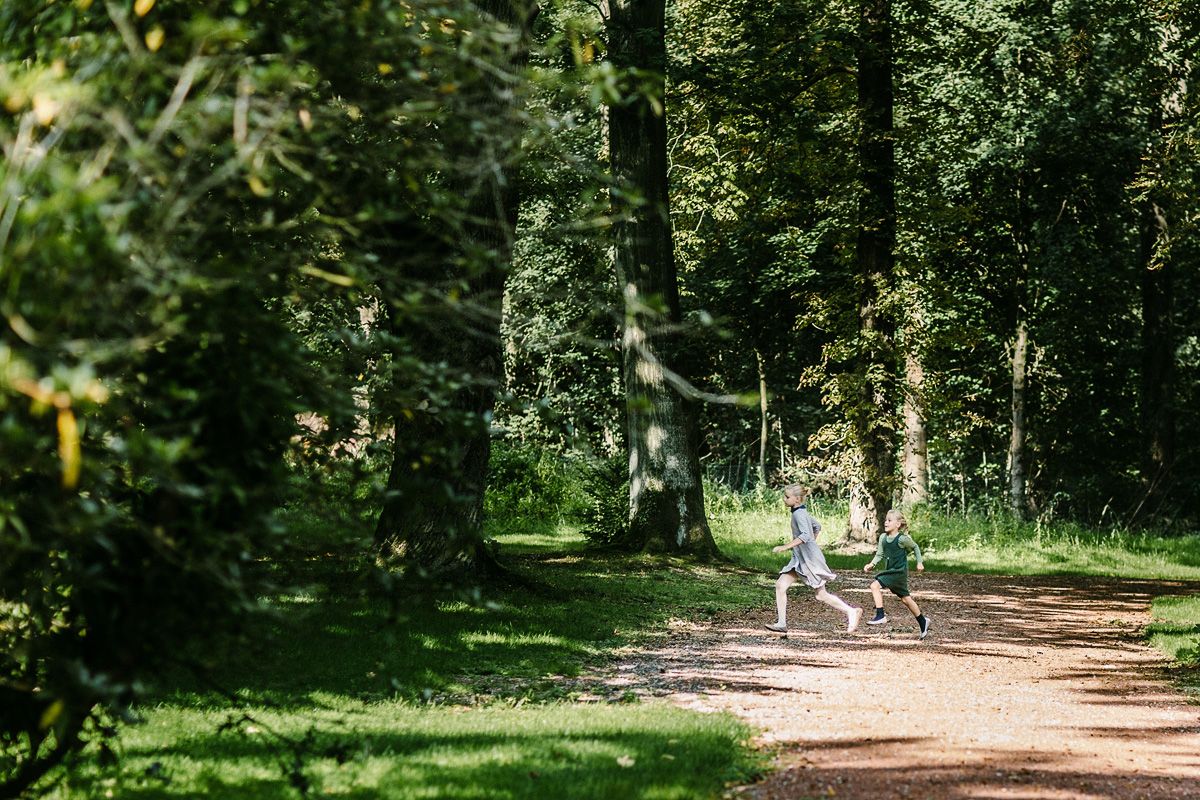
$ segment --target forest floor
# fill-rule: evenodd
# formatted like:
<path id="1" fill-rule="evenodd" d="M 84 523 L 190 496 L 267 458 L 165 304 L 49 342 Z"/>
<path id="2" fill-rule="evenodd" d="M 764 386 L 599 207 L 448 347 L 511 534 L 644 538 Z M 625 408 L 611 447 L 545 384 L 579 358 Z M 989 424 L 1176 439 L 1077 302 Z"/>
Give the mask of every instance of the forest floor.
<path id="1" fill-rule="evenodd" d="M 1079 577 L 1021 577 L 912 573 L 909 584 L 931 621 L 929 638 L 919 641 L 915 621 L 894 597 L 884 599 L 891 622 L 880 627 L 866 626 L 871 604 L 866 577 L 845 575 L 830 587 L 848 601 L 869 608 L 857 633 L 846 634 L 842 615 L 812 599 L 810 589 L 793 588 L 786 637 L 761 628 L 775 617 L 772 607 L 751 615 L 726 613 L 700 625 L 676 619 L 660 643 L 622 651 L 604 670 L 579 678 L 597 698 L 633 692 L 695 710 L 731 712 L 761 731 L 755 743 L 770 756 L 773 769 L 760 782 L 731 789 L 728 795 L 759 799 L 794 798 L 1060 798 L 1074 800 L 1120 800 L 1200 797 L 1200 706 L 1172 683 L 1165 658 L 1142 639 L 1152 596 L 1196 593 L 1196 583 Z"/>

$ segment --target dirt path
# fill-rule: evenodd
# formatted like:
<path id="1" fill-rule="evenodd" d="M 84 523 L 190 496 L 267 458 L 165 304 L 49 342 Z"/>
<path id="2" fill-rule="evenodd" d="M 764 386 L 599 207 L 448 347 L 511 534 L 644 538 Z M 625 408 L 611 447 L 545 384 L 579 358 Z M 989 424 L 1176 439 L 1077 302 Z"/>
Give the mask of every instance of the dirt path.
<path id="1" fill-rule="evenodd" d="M 706 626 L 675 625 L 670 639 L 659 649 L 626 654 L 603 680 L 613 690 L 660 696 L 692 709 L 730 711 L 764 732 L 759 741 L 773 753 L 776 770 L 760 783 L 735 789 L 731 794 L 751 798 L 1067 798 L 1071 800 L 1200 799 L 1200 708 L 1166 682 L 1161 656 L 1138 638 L 1154 595 L 1198 590 L 1181 584 L 1070 578 L 1018 578 L 914 574 L 911 587 L 933 624 L 929 638 L 918 642 L 914 621 L 894 599 L 885 600 L 891 623 L 845 635 L 842 616 L 794 589 L 787 638 L 760 629 L 774 614 L 767 606 L 751 618 L 728 618 Z M 849 602 L 871 606 L 864 581 L 847 576 L 838 590 Z"/>

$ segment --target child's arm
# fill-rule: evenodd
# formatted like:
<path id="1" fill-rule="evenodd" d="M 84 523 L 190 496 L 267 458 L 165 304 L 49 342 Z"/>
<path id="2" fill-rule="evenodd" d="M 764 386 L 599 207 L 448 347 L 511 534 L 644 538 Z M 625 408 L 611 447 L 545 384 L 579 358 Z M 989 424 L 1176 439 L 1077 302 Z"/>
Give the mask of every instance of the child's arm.
<path id="1" fill-rule="evenodd" d="M 899 539 L 899 543 L 910 553 L 915 555 L 918 571 L 923 571 L 924 567 L 922 554 L 919 547 L 913 539 L 907 534 L 902 534 Z"/>
<path id="2" fill-rule="evenodd" d="M 781 553 L 805 543 L 815 541 L 815 533 L 813 529 L 814 520 L 799 508 L 794 514 L 792 518 L 794 537 L 790 542 L 773 548 L 774 552 Z"/>
<path id="3" fill-rule="evenodd" d="M 884 557 L 884 549 L 883 536 L 881 535 L 878 541 L 877 550 L 875 556 L 869 563 L 864 566 L 863 571 L 868 572 L 874 568 Z"/>

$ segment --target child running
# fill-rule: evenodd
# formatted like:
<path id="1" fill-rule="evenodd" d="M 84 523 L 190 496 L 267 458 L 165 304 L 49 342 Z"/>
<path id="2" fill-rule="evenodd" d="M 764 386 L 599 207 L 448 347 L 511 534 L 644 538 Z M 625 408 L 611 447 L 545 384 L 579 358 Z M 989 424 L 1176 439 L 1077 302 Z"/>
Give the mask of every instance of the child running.
<path id="1" fill-rule="evenodd" d="M 790 586 L 801 580 L 814 589 L 816 599 L 841 611 L 847 616 L 847 632 L 855 631 L 863 612 L 861 608 L 853 607 L 825 589 L 825 582 L 836 579 L 836 575 L 830 570 L 816 541 L 821 526 L 807 511 L 805 504 L 809 494 L 808 489 L 797 484 L 784 487 L 784 502 L 791 510 L 791 530 L 793 538 L 789 543 L 774 547 L 772 552 L 781 553 L 790 549 L 793 553 L 790 560 L 780 572 L 776 585 L 777 622 L 765 625 L 768 630 L 785 633 L 788 629 L 786 617 L 787 591 Z"/>
<path id="2" fill-rule="evenodd" d="M 918 572 L 924 570 L 923 558 L 920 549 L 908 533 L 908 523 L 903 514 L 894 508 L 886 513 L 884 531 L 879 537 L 876 556 L 864 567 L 864 571 L 870 571 L 881 561 L 885 561 L 885 568 L 876 575 L 870 586 L 875 606 L 875 617 L 868 621 L 868 625 L 880 625 L 889 621 L 883 610 L 882 588 L 886 587 L 902 601 L 915 617 L 920 629 L 920 639 L 924 639 L 929 632 L 929 621 L 912 597 L 908 587 L 908 556 L 910 552 L 915 555 Z"/>

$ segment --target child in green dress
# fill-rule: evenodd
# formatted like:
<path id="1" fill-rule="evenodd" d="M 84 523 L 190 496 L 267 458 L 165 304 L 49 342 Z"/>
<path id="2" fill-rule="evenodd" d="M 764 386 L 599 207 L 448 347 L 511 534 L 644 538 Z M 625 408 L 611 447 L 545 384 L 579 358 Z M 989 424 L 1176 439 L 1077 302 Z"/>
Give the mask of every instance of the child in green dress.
<path id="1" fill-rule="evenodd" d="M 924 570 L 923 558 L 920 549 L 908 534 L 908 524 L 903 514 L 894 508 L 886 514 L 883 533 L 879 537 L 876 556 L 864 567 L 864 571 L 870 571 L 881 561 L 885 561 L 885 568 L 876 575 L 870 586 L 875 606 L 875 617 L 868 621 L 868 625 L 881 625 L 888 621 L 883 609 L 882 588 L 887 588 L 900 599 L 916 618 L 920 629 L 920 638 L 924 640 L 929 630 L 929 621 L 911 595 L 908 586 L 908 556 L 910 552 L 915 555 L 918 572 Z"/>

